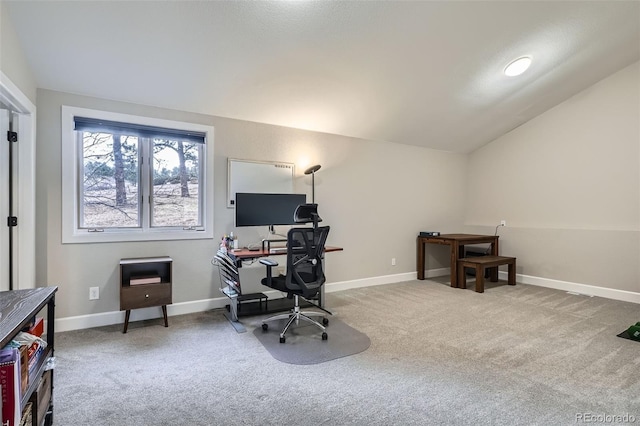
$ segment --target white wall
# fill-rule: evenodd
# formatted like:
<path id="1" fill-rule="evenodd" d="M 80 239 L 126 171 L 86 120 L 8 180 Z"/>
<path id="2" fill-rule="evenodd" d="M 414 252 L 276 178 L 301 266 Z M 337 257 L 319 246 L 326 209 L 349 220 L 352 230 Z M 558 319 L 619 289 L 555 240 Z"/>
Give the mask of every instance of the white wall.
<path id="1" fill-rule="evenodd" d="M 17 114 L 13 114 L 13 130 L 19 133 L 19 143 L 14 146 L 14 213 L 18 218 L 18 225 L 13 231 L 13 289 L 35 288 L 35 262 L 34 258 L 35 232 L 35 175 L 36 83 L 21 47 L 5 6 L 5 2 L 0 1 L 0 103 Z M 8 181 L 3 179 L 1 193 L 4 198 Z M 7 151 L 6 134 L 2 134 L 2 149 Z M 8 238 L 8 231 L 3 233 L 3 237 Z M 7 239 L 2 239 L 2 245 L 6 244 Z M 3 256 L 7 255 L 5 250 L 1 250 Z M 2 263 L 8 266 L 8 260 Z M 6 276 L 8 286 L 8 274 Z"/>
<path id="2" fill-rule="evenodd" d="M 6 9 L 5 2 L 0 1 L 0 69 L 29 99 L 34 105 L 36 102 L 36 90 L 37 86 L 32 72 L 23 53 L 8 12 Z"/>
<path id="3" fill-rule="evenodd" d="M 56 314 L 60 318 L 119 311 L 118 260 L 124 257 L 167 255 L 174 259 L 174 306 L 169 306 L 169 313 L 178 312 L 179 305 L 219 297 L 217 270 L 209 263 L 219 240 L 87 244 L 61 244 L 61 142 L 60 115 L 61 105 L 74 106 L 211 125 L 215 127 L 214 224 L 217 237 L 234 230 L 243 245 L 258 241 L 267 228 L 233 228 L 233 210 L 226 207 L 227 158 L 282 161 L 297 163 L 295 184 L 298 191 L 311 195 L 310 176 L 303 175 L 301 162 L 322 164 L 322 168 L 316 175 L 316 201 L 325 224 L 332 226 L 328 244 L 344 247 L 344 252 L 327 254 L 327 280 L 332 283 L 398 274 L 415 274 L 415 237 L 422 229 L 457 230 L 462 226 L 465 200 L 464 183 L 465 155 L 447 153 L 415 147 L 376 142 L 222 118 L 103 100 L 38 89 L 37 226 L 37 278 L 39 283 L 60 286 Z M 242 268 L 241 276 L 245 291 L 261 290 L 259 279 L 264 276 L 264 268 L 256 266 Z M 444 250 L 434 250 L 429 259 L 428 268 L 439 268 L 448 261 Z M 88 301 L 91 286 L 100 286 L 100 300 Z M 397 266 L 391 266 L 391 257 L 397 258 Z"/>
<path id="4" fill-rule="evenodd" d="M 345 251 L 327 255 L 328 283 L 375 282 L 379 278 L 415 274 L 415 236 L 419 230 L 460 231 L 491 233 L 502 218 L 507 220 L 508 226 L 500 229 L 502 253 L 517 256 L 520 279 L 538 279 L 541 284 L 569 282 L 588 288 L 611 290 L 618 295 L 640 296 L 640 94 L 639 67 L 637 62 L 468 156 L 398 145 L 111 101 L 44 90 L 37 90 L 38 123 L 37 160 L 37 284 L 60 285 L 57 315 L 62 318 L 108 314 L 110 319 L 119 318 L 118 260 L 124 257 L 168 255 L 174 258 L 174 303 L 168 313 L 179 313 L 182 306 L 219 298 L 217 272 L 209 262 L 218 240 L 61 245 L 61 154 L 60 105 L 75 106 L 211 125 L 215 127 L 215 235 L 220 236 L 233 230 L 244 244 L 258 241 L 266 229 L 233 229 L 233 210 L 225 207 L 227 157 L 297 163 L 295 186 L 310 196 L 310 177 L 302 175 L 303 166 L 318 163 L 323 166 L 316 176 L 316 196 L 324 222 L 332 227 L 328 244 L 342 246 Z M 242 269 L 242 282 L 247 291 L 259 291 L 263 268 L 253 265 Z M 432 270 L 448 265 L 448 256 L 444 246 L 430 248 L 426 265 Z M 98 285 L 102 297 L 97 301 L 88 301 L 89 288 Z M 391 266 L 391 257 L 397 258 L 397 266 Z"/>
<path id="5" fill-rule="evenodd" d="M 518 274 L 559 281 L 564 281 L 620 291 L 616 293 L 624 299 L 626 292 L 633 292 L 636 301 L 640 301 L 640 139 L 640 65 L 636 63 L 616 73 L 482 148 L 469 155 L 468 195 L 465 222 L 469 229 L 492 233 L 501 219 L 507 220 L 507 227 L 499 229 L 502 254 L 517 256 Z M 598 290 L 584 286 L 585 292 Z"/>

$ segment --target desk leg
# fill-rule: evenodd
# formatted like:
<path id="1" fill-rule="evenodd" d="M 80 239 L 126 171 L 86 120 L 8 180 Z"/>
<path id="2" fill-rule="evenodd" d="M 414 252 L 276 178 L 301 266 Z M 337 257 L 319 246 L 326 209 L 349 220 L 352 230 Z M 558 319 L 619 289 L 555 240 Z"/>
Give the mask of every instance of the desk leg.
<path id="1" fill-rule="evenodd" d="M 497 282 L 498 280 L 498 274 L 499 268 L 497 267 L 493 267 L 495 268 L 489 268 L 489 273 L 490 281 L 493 282 Z M 498 240 L 496 237 L 495 242 L 491 244 L 491 251 L 492 255 L 497 256 L 498 256 L 499 249 L 498 244 Z"/>
<path id="2" fill-rule="evenodd" d="M 491 243 L 491 253 L 493 256 L 497 256 L 499 255 L 499 251 L 498 240 L 497 237 L 493 243 Z"/>
<path id="3" fill-rule="evenodd" d="M 418 236 L 417 241 L 417 260 L 416 264 L 417 272 L 417 280 L 425 280 L 425 243 Z"/>
<path id="4" fill-rule="evenodd" d="M 166 305 L 162 305 L 162 309 L 164 322 L 165 327 L 168 327 L 168 322 L 167 307 Z"/>
<path id="5" fill-rule="evenodd" d="M 515 267 L 516 265 L 515 260 L 513 262 L 508 264 L 508 285 L 514 285 L 516 284 Z"/>
<path id="6" fill-rule="evenodd" d="M 464 267 L 462 262 L 458 262 L 457 270 L 458 274 L 457 275 L 459 282 L 457 287 L 459 288 L 466 289 L 466 282 L 465 267 Z"/>
<path id="7" fill-rule="evenodd" d="M 451 282 L 451 287 L 458 288 L 457 273 L 457 262 L 460 246 L 456 243 L 451 244 L 450 263 L 451 274 L 450 278 Z"/>
<path id="8" fill-rule="evenodd" d="M 231 321 L 234 322 L 238 322 L 238 305 L 237 296 L 232 296 L 228 298 L 230 299 L 229 309 L 230 307 L 230 313 Z"/>
<path id="9" fill-rule="evenodd" d="M 131 310 L 126 310 L 125 316 L 125 320 L 124 324 L 123 333 L 127 333 L 128 325 L 130 317 L 130 314 Z"/>
<path id="10" fill-rule="evenodd" d="M 478 264 L 475 269 L 476 282 L 475 287 L 475 291 L 479 293 L 483 293 L 484 291 L 484 268 Z M 492 271 L 495 270 L 497 274 L 497 267 L 494 268 L 491 268 Z"/>

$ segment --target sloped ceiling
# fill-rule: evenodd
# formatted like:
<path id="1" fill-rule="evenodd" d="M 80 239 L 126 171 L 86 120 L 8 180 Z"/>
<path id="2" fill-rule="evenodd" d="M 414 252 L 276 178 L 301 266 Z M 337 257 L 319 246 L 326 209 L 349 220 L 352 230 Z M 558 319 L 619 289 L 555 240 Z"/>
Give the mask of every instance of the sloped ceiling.
<path id="1" fill-rule="evenodd" d="M 468 153 L 527 121 L 614 72 L 640 59 L 640 1 L 435 1 L 423 2 L 331 1 L 235 2 L 199 1 L 4 1 L 39 87 L 59 91 L 356 137 Z M 503 70 L 508 62 L 525 54 L 533 57 L 532 67 L 520 77 L 504 77 Z"/>

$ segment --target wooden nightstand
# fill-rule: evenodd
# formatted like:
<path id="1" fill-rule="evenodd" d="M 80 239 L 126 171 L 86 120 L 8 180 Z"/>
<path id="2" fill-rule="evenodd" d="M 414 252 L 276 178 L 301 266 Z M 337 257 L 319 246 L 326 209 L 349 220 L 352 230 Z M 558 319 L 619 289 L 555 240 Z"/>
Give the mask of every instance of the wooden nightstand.
<path id="1" fill-rule="evenodd" d="M 172 259 L 168 257 L 154 257 L 150 258 L 136 258 L 120 259 L 120 310 L 126 310 L 123 333 L 127 332 L 131 309 L 161 306 L 164 319 L 165 327 L 168 327 L 167 305 L 172 303 Z"/>

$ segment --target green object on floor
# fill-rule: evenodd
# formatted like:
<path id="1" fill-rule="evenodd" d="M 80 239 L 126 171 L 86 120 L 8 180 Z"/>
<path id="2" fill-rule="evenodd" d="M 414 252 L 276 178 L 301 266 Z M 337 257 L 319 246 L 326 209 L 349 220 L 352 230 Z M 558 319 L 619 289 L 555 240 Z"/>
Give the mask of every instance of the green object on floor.
<path id="1" fill-rule="evenodd" d="M 636 340 L 640 341 L 640 323 L 636 323 L 636 325 L 631 325 L 627 331 L 628 334 L 630 339 Z"/>
<path id="2" fill-rule="evenodd" d="M 619 334 L 616 336 L 626 339 L 631 340 L 636 342 L 640 342 L 640 322 L 638 322 L 634 325 L 631 325 L 630 327 Z"/>

